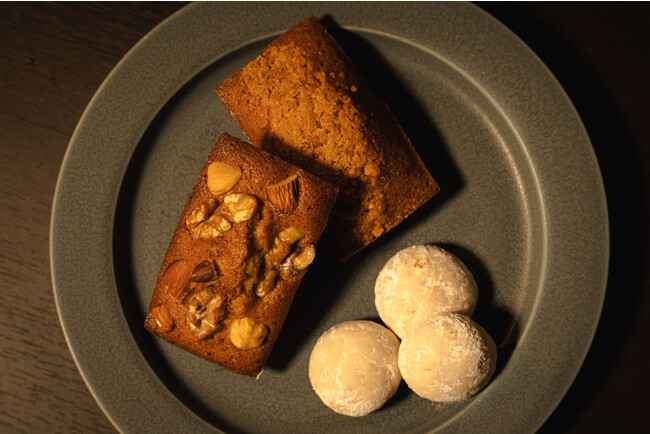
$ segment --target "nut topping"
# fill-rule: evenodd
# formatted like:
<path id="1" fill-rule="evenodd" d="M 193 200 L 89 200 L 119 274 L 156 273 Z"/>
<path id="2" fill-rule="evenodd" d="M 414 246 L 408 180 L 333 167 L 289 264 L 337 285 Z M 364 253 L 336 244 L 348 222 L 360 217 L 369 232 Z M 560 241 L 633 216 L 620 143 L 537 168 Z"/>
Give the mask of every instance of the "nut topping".
<path id="1" fill-rule="evenodd" d="M 186 227 L 191 230 L 199 224 L 206 220 L 213 212 L 217 205 L 217 201 L 214 199 L 209 199 L 202 203 L 192 211 L 186 220 Z"/>
<path id="2" fill-rule="evenodd" d="M 278 238 L 284 242 L 290 245 L 294 244 L 296 242 L 304 237 L 305 235 L 303 231 L 293 226 L 285 229 L 278 234 Z"/>
<path id="3" fill-rule="evenodd" d="M 304 237 L 304 233 L 298 228 L 292 226 L 280 232 L 274 240 L 273 246 L 265 256 L 265 262 L 276 267 L 291 253 L 291 246 Z"/>
<path id="4" fill-rule="evenodd" d="M 230 337 L 232 342 L 236 347 L 244 350 L 256 348 L 261 345 L 268 334 L 268 329 L 264 324 L 249 317 L 244 317 L 233 322 L 230 331 Z"/>
<path id="5" fill-rule="evenodd" d="M 286 261 L 279 265 L 278 268 L 281 277 L 285 279 L 291 279 L 301 274 L 313 261 L 315 257 L 315 248 L 313 244 L 310 244 L 301 251 L 295 253 L 288 257 Z"/>
<path id="6" fill-rule="evenodd" d="M 313 244 L 309 244 L 300 252 L 294 255 L 292 260 L 292 264 L 295 269 L 299 270 L 303 270 L 307 268 L 311 264 L 315 258 L 315 247 Z"/>
<path id="7" fill-rule="evenodd" d="M 249 220 L 255 213 L 257 209 L 257 199 L 253 196 L 249 194 L 241 194 L 238 193 L 225 196 L 223 205 L 224 209 L 223 214 L 229 217 L 234 223 L 238 223 Z"/>
<path id="8" fill-rule="evenodd" d="M 175 322 L 170 310 L 167 305 L 161 305 L 151 310 L 151 315 L 157 326 L 161 332 L 166 333 L 170 331 L 174 328 Z"/>
<path id="9" fill-rule="evenodd" d="M 277 236 L 274 241 L 273 247 L 267 252 L 264 258 L 266 263 L 271 265 L 276 266 L 282 262 L 287 255 L 289 255 L 291 249 L 289 244 L 283 241 Z"/>
<path id="10" fill-rule="evenodd" d="M 298 179 L 296 173 L 277 183 L 268 185 L 266 188 L 267 198 L 272 205 L 282 213 L 290 213 L 296 206 L 298 195 Z"/>
<path id="11" fill-rule="evenodd" d="M 163 291 L 167 291 L 172 296 L 179 299 L 185 294 L 188 286 L 190 274 L 190 270 L 185 260 L 177 260 L 169 265 L 163 274 L 160 280 L 160 286 Z"/>
<path id="12" fill-rule="evenodd" d="M 198 339 L 204 339 L 211 336 L 219 326 L 219 322 L 225 317 L 225 309 L 222 296 L 214 293 L 210 287 L 205 287 L 194 293 L 188 302 L 188 323 L 190 327 L 195 333 Z"/>
<path id="13" fill-rule="evenodd" d="M 221 236 L 232 227 L 232 224 L 222 215 L 217 212 L 215 212 L 212 216 L 202 223 L 190 230 L 193 240 L 217 238 Z"/>
<path id="14" fill-rule="evenodd" d="M 196 266 L 192 274 L 189 279 L 190 282 L 207 282 L 213 280 L 216 276 L 216 269 L 214 263 L 210 261 L 204 261 Z"/>
<path id="15" fill-rule="evenodd" d="M 279 273 L 280 277 L 286 280 L 290 280 L 294 278 L 303 272 L 294 268 L 292 263 L 290 259 L 289 259 L 284 262 L 278 266 Z"/>
<path id="16" fill-rule="evenodd" d="M 207 307 L 209 303 L 215 296 L 215 295 L 210 287 L 203 287 L 199 289 L 194 291 L 191 296 L 187 302 L 188 308 L 191 314 L 198 315 L 205 312 Z"/>
<path id="17" fill-rule="evenodd" d="M 275 285 L 278 272 L 273 268 L 266 268 L 263 275 L 262 279 L 258 282 L 255 288 L 255 294 L 261 298 L 267 294 L 272 291 Z"/>
<path id="18" fill-rule="evenodd" d="M 209 189 L 214 196 L 219 196 L 231 190 L 238 182 L 241 176 L 241 170 L 237 167 L 219 162 L 212 162 L 207 168 L 207 184 Z"/>

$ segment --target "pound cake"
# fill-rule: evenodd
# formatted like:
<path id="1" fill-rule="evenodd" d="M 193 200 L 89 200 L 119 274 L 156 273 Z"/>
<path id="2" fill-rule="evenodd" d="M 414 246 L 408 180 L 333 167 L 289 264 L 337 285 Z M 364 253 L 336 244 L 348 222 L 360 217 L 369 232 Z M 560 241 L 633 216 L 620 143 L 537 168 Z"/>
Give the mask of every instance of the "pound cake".
<path id="1" fill-rule="evenodd" d="M 261 55 L 228 78 L 216 88 L 216 93 L 251 142 L 314 174 L 335 184 L 341 190 L 328 227 L 328 240 L 339 259 L 345 260 L 397 225 L 437 193 L 439 188 L 388 107 L 362 76 L 338 44 L 313 15 L 280 36 L 262 51 Z"/>
<path id="2" fill-rule="evenodd" d="M 145 322 L 146 330 L 189 352 L 243 375 L 256 376 L 260 374 L 271 352 L 303 275 L 315 257 L 317 241 L 325 227 L 337 194 L 336 187 L 260 149 L 224 133 L 215 144 L 199 175 L 179 220 L 160 270 Z"/>

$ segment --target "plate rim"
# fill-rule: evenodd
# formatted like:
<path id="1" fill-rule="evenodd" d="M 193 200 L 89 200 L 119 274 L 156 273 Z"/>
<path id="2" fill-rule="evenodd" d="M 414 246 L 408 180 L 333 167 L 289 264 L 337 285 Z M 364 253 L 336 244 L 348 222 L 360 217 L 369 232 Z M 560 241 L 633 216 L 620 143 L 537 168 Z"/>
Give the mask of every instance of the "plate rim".
<path id="1" fill-rule="evenodd" d="M 89 390 L 102 410 L 117 429 L 121 430 L 127 428 L 124 418 L 114 414 L 106 405 L 105 401 L 96 389 L 101 386 L 89 378 L 88 367 L 79 360 L 79 348 L 70 335 L 70 323 L 66 328 L 66 321 L 69 317 L 62 296 L 62 292 L 67 283 L 57 273 L 60 268 L 60 260 L 56 253 L 61 251 L 60 225 L 63 202 L 62 195 L 68 182 L 66 176 L 73 170 L 71 161 L 80 143 L 80 136 L 87 134 L 86 129 L 91 121 L 90 115 L 99 105 L 104 104 L 117 75 L 132 67 L 128 63 L 153 44 L 161 42 L 156 38 L 161 38 L 182 20 L 206 10 L 209 6 L 198 4 L 191 4 L 184 7 L 164 20 L 142 38 L 137 44 L 133 46 L 108 75 L 85 109 L 71 138 L 60 169 L 54 193 L 50 224 L 50 269 L 56 308 L 66 341 L 76 365 Z M 592 306 L 593 323 L 584 340 L 586 344 L 578 356 L 574 357 L 575 363 L 561 392 L 554 392 L 554 403 L 548 407 L 545 415 L 537 415 L 537 425 L 533 429 L 538 429 L 558 405 L 573 382 L 586 357 L 595 333 L 605 296 L 609 258 L 609 228 L 605 192 L 597 160 L 587 133 L 577 111 L 561 86 L 552 73 L 535 54 L 512 32 L 486 12 L 474 5 L 465 4 L 461 5 L 436 5 L 447 12 L 455 7 L 467 14 L 474 14 L 499 29 L 501 33 L 506 35 L 528 55 L 532 63 L 536 63 L 554 83 L 567 109 L 573 113 L 572 120 L 583 135 L 591 161 L 591 167 L 597 177 L 595 189 L 600 192 L 603 231 L 600 246 L 604 268 L 596 306 Z M 177 87 L 166 97 L 157 102 L 158 106 L 149 113 L 150 121 L 162 108 L 173 94 L 212 61 L 207 56 L 191 66 L 195 71 L 184 79 L 175 79 Z M 193 420 L 197 427 L 217 429 L 187 409 L 186 420 Z M 242 45 L 232 44 L 226 47 L 217 57 L 222 57 Z M 213 6 L 231 11 L 237 10 L 237 5 L 228 4 Z M 126 152 L 123 158 L 128 162 L 130 155 L 135 148 L 135 143 L 130 152 Z M 115 213 L 115 202 L 110 209 Z M 174 397 L 181 406 L 186 406 Z M 112 245 L 112 232 L 109 237 Z M 160 381 L 159 387 L 165 387 Z M 123 179 L 123 172 L 118 183 Z M 148 124 L 141 127 L 145 130 Z M 242 43 L 247 44 L 249 39 Z"/>

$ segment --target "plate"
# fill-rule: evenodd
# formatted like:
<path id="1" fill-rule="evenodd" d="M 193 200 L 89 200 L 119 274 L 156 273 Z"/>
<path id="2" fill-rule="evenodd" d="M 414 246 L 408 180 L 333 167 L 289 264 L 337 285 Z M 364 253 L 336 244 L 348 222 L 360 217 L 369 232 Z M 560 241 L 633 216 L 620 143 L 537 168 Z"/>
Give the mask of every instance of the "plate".
<path id="1" fill-rule="evenodd" d="M 530 49 L 501 24 L 473 5 L 461 3 L 382 3 L 301 3 L 191 4 L 169 18 L 140 41 L 111 72 L 87 108 L 71 140 L 57 183 L 51 226 L 51 258 L 54 293 L 64 333 L 83 378 L 106 415 L 120 431 L 338 432 L 531 431 L 538 429 L 560 401 L 579 370 L 595 331 L 603 301 L 608 263 L 608 228 L 605 197 L 596 157 L 578 115 L 557 81 Z M 304 280 L 263 376 L 257 381 L 233 374 L 148 335 L 142 325 L 159 267 L 179 215 L 212 144 L 223 131 L 244 137 L 212 90 L 238 68 L 248 63 L 275 37 L 311 14 L 322 20 L 394 112 L 443 191 L 390 233 L 341 266 L 322 254 Z M 373 300 L 373 283 L 383 264 L 402 247 L 428 243 L 444 246 L 462 259 L 477 278 L 480 296 L 474 319 L 491 333 L 499 347 L 498 369 L 489 386 L 467 402 L 437 405 L 415 396 L 404 384 L 383 409 L 361 419 L 337 415 L 322 404 L 309 386 L 307 362 L 314 341 L 331 326 L 350 319 L 378 319 Z"/>

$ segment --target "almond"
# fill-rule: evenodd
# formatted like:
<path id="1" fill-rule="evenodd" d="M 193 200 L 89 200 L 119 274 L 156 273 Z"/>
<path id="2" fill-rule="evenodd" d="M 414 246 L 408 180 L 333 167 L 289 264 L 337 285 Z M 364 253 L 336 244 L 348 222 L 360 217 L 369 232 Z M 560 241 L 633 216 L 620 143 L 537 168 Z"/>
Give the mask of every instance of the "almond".
<path id="1" fill-rule="evenodd" d="M 298 179 L 296 173 L 277 183 L 266 186 L 266 191 L 269 202 L 282 213 L 290 213 L 296 207 L 298 196 Z"/>
<path id="2" fill-rule="evenodd" d="M 167 305 L 161 305 L 151 310 L 151 315 L 156 324 L 161 332 L 165 333 L 170 331 L 174 328 L 175 322 L 170 310 Z"/>
<path id="3" fill-rule="evenodd" d="M 190 270 L 185 260 L 177 260 L 169 265 L 161 277 L 159 284 L 162 290 L 167 292 L 172 296 L 179 299 L 184 295 L 188 287 L 190 275 Z"/>
<path id="4" fill-rule="evenodd" d="M 210 261 L 204 261 L 196 266 L 192 274 L 189 279 L 190 282 L 207 282 L 213 280 L 216 274 L 215 264 Z"/>
<path id="5" fill-rule="evenodd" d="M 231 190 L 238 182 L 241 176 L 241 172 L 240 168 L 220 162 L 211 162 L 207 168 L 207 184 L 209 189 L 214 196 L 219 196 Z"/>

